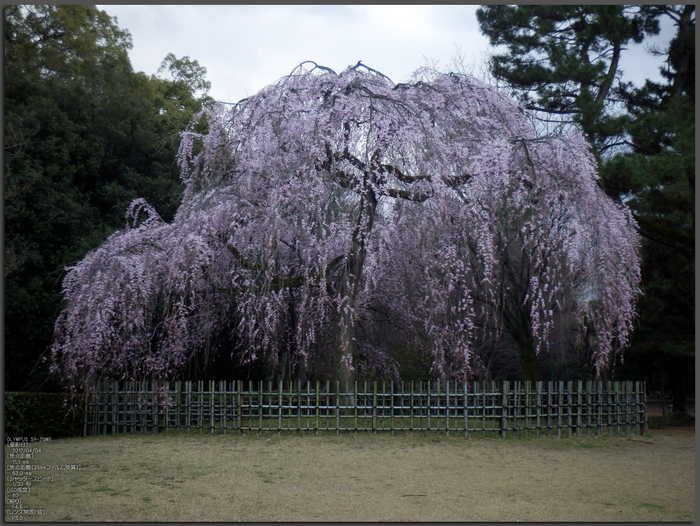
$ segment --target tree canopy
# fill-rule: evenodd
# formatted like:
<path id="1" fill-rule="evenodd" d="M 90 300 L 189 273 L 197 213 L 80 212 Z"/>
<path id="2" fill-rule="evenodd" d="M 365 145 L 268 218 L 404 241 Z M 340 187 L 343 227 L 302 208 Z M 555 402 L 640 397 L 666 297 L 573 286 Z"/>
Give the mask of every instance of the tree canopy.
<path id="1" fill-rule="evenodd" d="M 125 211 L 134 197 L 145 197 L 167 221 L 173 218 L 182 193 L 176 161 L 180 133 L 207 101 L 205 70 L 191 59 L 168 56 L 163 66 L 175 73 L 168 78 L 133 72 L 128 57 L 132 37 L 104 12 L 87 5 L 4 6 L 5 40 L 4 90 L 5 96 L 5 380 L 7 389 L 47 389 L 48 363 L 43 362 L 50 346 L 54 321 L 60 308 L 60 283 L 64 267 L 80 260 L 123 224 Z"/>
<path id="2" fill-rule="evenodd" d="M 52 353 L 54 370 L 80 385 L 98 376 L 172 378 L 195 366 L 211 367 L 216 360 L 271 361 L 279 372 L 303 377 L 309 363 L 325 360 L 332 377 L 343 382 L 360 373 L 386 377 L 397 374 L 387 329 L 429 354 L 432 376 L 461 380 L 476 376 L 485 366 L 478 350 L 507 334 L 517 342 L 526 379 L 533 379 L 532 357 L 548 346 L 553 331 L 577 329 L 593 367 L 600 372 L 629 341 L 639 280 L 638 238 L 628 208 L 609 199 L 597 185 L 596 161 L 581 133 L 539 137 L 521 109 L 498 92 L 466 76 L 421 69 L 410 82 L 398 84 L 360 63 L 339 73 L 313 63 L 304 63 L 283 79 L 238 104 L 207 107 L 183 135 L 179 153 L 181 177 L 186 186 L 178 211 L 168 223 L 144 200 L 133 201 L 127 213 L 128 225 L 70 269 L 63 284 L 64 308 L 57 319 Z"/>
<path id="3" fill-rule="evenodd" d="M 667 388 L 673 391 L 673 411 L 684 411 L 686 391 L 692 394 L 695 348 L 695 85 L 695 6 L 664 6 L 664 15 L 674 19 L 676 32 L 667 49 L 659 51 L 668 58 L 661 72 L 663 80 L 659 82 L 648 81 L 638 90 L 628 90 L 625 94 L 631 124 L 627 125 L 630 149 L 605 161 L 600 169 L 609 183 L 609 194 L 613 189 L 630 205 L 643 237 L 643 287 L 645 294 L 639 306 L 639 326 L 626 362 L 639 376 L 667 378 Z"/>
<path id="4" fill-rule="evenodd" d="M 657 34 L 659 30 L 658 18 L 659 6 L 604 5 L 544 5 L 522 6 L 493 5 L 479 7 L 477 17 L 482 32 L 489 38 L 492 45 L 506 45 L 508 52 L 492 56 L 491 71 L 496 78 L 504 82 L 527 109 L 544 113 L 544 119 L 555 117 L 557 123 L 575 123 L 587 135 L 597 155 L 618 144 L 627 118 L 615 111 L 614 103 L 624 86 L 621 80 L 620 58 L 627 44 L 643 42 L 645 37 Z"/>

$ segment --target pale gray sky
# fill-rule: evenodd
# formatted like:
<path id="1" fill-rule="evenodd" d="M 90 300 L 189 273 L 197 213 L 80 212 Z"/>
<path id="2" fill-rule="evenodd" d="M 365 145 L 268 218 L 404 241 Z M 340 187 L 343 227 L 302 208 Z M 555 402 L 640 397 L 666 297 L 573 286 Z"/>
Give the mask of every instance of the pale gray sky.
<path id="1" fill-rule="evenodd" d="M 189 56 L 207 69 L 207 79 L 213 84 L 209 94 L 219 101 L 234 102 L 251 95 L 289 73 L 297 65 L 306 60 L 312 60 L 339 72 L 359 61 L 382 72 L 396 82 L 407 80 L 414 71 L 428 62 L 435 63 L 441 69 L 448 69 L 460 53 L 466 66 L 479 76 L 488 53 L 492 51 L 486 38 L 480 34 L 475 13 L 478 5 L 197 5 L 97 5 L 100 10 L 117 17 L 119 27 L 131 33 L 133 41 L 130 57 L 134 70 L 155 74 L 166 55 L 172 53 L 179 58 Z M 639 85 L 648 77 L 657 77 L 661 59 L 650 56 L 642 45 L 624 52 L 621 64 L 625 78 Z M 673 35 L 673 26 L 664 20 L 659 44 L 664 47 Z"/>

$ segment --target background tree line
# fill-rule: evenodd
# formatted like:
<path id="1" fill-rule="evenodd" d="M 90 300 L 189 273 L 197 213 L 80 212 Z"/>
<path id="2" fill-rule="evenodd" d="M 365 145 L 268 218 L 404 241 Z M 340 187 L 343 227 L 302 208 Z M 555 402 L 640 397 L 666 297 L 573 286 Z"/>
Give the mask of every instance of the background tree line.
<path id="1" fill-rule="evenodd" d="M 133 72 L 127 53 L 131 46 L 130 33 L 118 27 L 115 20 L 93 6 L 5 6 L 5 357 L 5 385 L 8 390 L 51 389 L 46 358 L 59 305 L 63 267 L 73 264 L 124 224 L 125 210 L 133 198 L 145 196 L 165 220 L 170 220 L 178 205 L 182 189 L 175 161 L 180 133 L 203 104 L 208 104 L 206 70 L 194 60 L 167 55 L 157 76 Z"/>
<path id="2" fill-rule="evenodd" d="M 7 389 L 48 389 L 46 354 L 60 302 L 60 284 L 65 266 L 76 262 L 124 224 L 125 207 L 136 197 L 144 197 L 167 223 L 172 217 L 183 193 L 175 160 L 180 133 L 203 104 L 208 104 L 206 70 L 188 58 L 165 57 L 159 77 L 133 72 L 126 52 L 131 46 L 129 33 L 93 6 L 5 6 L 5 328 Z M 653 378 L 661 371 L 667 372 L 679 408 L 694 376 L 694 6 L 483 6 L 478 15 L 481 28 L 494 44 L 506 44 L 509 52 L 492 57 L 491 72 L 527 108 L 536 113 L 543 129 L 577 126 L 587 134 L 599 161 L 602 187 L 610 197 L 631 206 L 643 237 L 643 295 L 631 348 L 614 371 L 616 378 Z M 677 33 L 665 53 L 664 81 L 638 87 L 622 82 L 618 61 L 626 45 L 656 35 L 662 16 L 674 19 Z M 541 379 L 590 378 L 591 368 L 586 356 L 560 350 L 568 346 L 556 346 L 538 356 Z M 521 366 L 515 346 L 505 341 L 494 347 L 488 359 L 494 379 L 519 376 Z M 424 376 L 429 368 L 424 359 L 404 347 L 396 351 L 403 376 Z M 263 365 L 251 373 L 264 375 L 271 368 Z"/>

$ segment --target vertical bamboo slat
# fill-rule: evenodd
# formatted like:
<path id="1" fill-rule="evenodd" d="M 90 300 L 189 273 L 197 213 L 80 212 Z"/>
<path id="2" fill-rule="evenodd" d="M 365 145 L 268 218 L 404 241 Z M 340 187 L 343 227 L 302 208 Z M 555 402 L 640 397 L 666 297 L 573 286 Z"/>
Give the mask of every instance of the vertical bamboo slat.
<path id="1" fill-rule="evenodd" d="M 184 414 L 185 418 L 185 425 L 188 433 L 190 433 L 191 423 L 191 381 L 185 381 L 185 400 L 186 402 Z"/>
<path id="2" fill-rule="evenodd" d="M 510 389 L 509 388 L 509 382 L 504 380 L 503 385 L 501 403 L 501 438 L 506 438 L 507 425 L 508 413 L 508 398 Z"/>
<path id="3" fill-rule="evenodd" d="M 339 381 L 336 380 L 336 389 L 335 398 L 336 402 L 335 406 L 336 420 L 336 435 L 338 435 L 340 430 L 340 392 Z"/>
<path id="4" fill-rule="evenodd" d="M 372 407 L 372 430 L 373 434 L 376 433 L 376 427 L 377 393 L 377 384 L 375 381 L 374 386 L 373 400 Z"/>
<path id="5" fill-rule="evenodd" d="M 542 382 L 539 380 L 536 384 L 536 437 L 540 437 L 541 421 L 541 416 L 542 394 Z"/>
<path id="6" fill-rule="evenodd" d="M 280 435 L 284 426 L 284 410 L 287 404 L 285 402 L 286 398 L 285 397 L 286 393 L 283 382 L 280 380 L 278 380 L 277 385 L 277 419 L 277 430 Z M 272 413 L 273 408 L 269 409 Z M 272 400 L 270 403 L 272 404 Z"/>
<path id="7" fill-rule="evenodd" d="M 620 397 L 619 384 L 616 382 L 614 385 L 614 393 L 613 395 L 615 412 L 616 418 L 615 417 L 616 425 L 617 436 L 620 436 L 621 432 L 621 418 L 620 401 Z"/>
<path id="8" fill-rule="evenodd" d="M 427 383 L 427 430 L 430 431 L 431 427 L 431 423 L 430 419 L 431 415 L 431 384 L 429 380 Z"/>
<path id="9" fill-rule="evenodd" d="M 596 393 L 597 413 L 597 435 L 601 435 L 603 427 L 603 391 L 602 389 L 603 385 L 599 382 L 597 385 Z"/>
<path id="10" fill-rule="evenodd" d="M 391 434 L 393 437 L 394 433 L 394 384 L 392 380 L 390 383 L 390 411 L 391 413 L 390 418 L 390 422 Z"/>
<path id="11" fill-rule="evenodd" d="M 630 397 L 632 394 L 632 382 L 628 381 L 625 384 L 625 419 L 627 422 L 627 435 L 632 435 L 632 419 L 631 410 Z"/>
<path id="12" fill-rule="evenodd" d="M 467 386 L 467 382 L 463 382 L 463 394 L 464 416 L 464 427 L 463 425 L 464 438 L 468 438 L 468 401 Z"/>
<path id="13" fill-rule="evenodd" d="M 530 433 L 531 425 L 531 384 L 530 380 L 525 382 L 523 407 L 525 422 L 525 437 L 528 438 Z"/>

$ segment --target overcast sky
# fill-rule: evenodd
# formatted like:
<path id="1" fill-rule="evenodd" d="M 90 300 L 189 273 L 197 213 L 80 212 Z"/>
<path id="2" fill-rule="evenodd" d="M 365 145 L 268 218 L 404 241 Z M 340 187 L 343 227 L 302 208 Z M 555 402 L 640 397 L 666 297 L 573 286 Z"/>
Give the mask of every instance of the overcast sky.
<path id="1" fill-rule="evenodd" d="M 130 57 L 134 70 L 155 74 L 166 55 L 171 52 L 177 57 L 189 56 L 207 69 L 207 79 L 213 84 L 209 93 L 215 100 L 234 102 L 251 95 L 289 73 L 301 62 L 311 60 L 339 72 L 361 60 L 364 64 L 380 71 L 396 82 L 406 81 L 414 71 L 428 62 L 437 64 L 440 69 L 449 69 L 458 55 L 462 56 L 466 67 L 479 76 L 488 53 L 492 51 L 486 38 L 480 34 L 475 13 L 478 5 L 379 5 L 285 6 L 255 5 L 97 5 L 99 9 L 118 19 L 118 26 L 131 32 L 133 43 Z M 621 63 L 625 78 L 639 85 L 648 77 L 657 77 L 661 59 L 650 56 L 642 45 L 624 52 Z M 662 48 L 673 35 L 673 26 L 664 19 L 660 39 Z"/>

